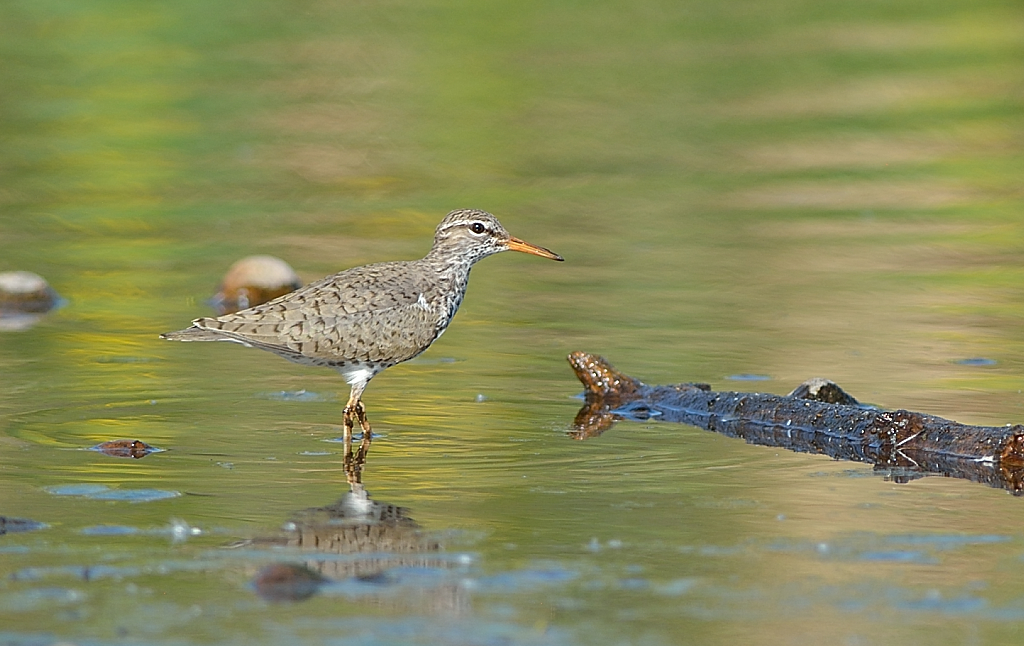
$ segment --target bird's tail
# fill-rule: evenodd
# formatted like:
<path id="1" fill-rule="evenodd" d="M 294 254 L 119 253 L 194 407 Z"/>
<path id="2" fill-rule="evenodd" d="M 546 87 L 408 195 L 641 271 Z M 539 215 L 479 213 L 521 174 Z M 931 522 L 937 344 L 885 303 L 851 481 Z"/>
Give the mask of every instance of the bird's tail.
<path id="1" fill-rule="evenodd" d="M 184 341 L 188 342 L 195 341 L 220 341 L 227 340 L 223 334 L 215 330 L 209 330 L 193 326 L 186 329 L 165 333 L 160 335 L 161 339 L 177 341 Z"/>

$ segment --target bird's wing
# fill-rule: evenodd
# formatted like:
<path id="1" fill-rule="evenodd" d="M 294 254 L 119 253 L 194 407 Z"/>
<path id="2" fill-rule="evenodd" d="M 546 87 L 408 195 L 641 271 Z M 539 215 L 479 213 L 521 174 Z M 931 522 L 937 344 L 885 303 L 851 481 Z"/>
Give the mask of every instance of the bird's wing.
<path id="1" fill-rule="evenodd" d="M 218 318 L 201 318 L 193 321 L 193 327 L 218 336 L 274 352 L 293 360 L 305 363 L 335 364 L 341 361 L 403 361 L 420 353 L 437 337 L 439 317 L 427 308 L 419 285 L 403 271 L 388 271 L 389 267 L 400 263 L 383 263 L 358 268 L 334 275 L 262 305 Z"/>
<path id="2" fill-rule="evenodd" d="M 429 287 L 427 277 L 419 272 L 416 262 L 387 262 L 356 267 L 321 279 L 259 306 L 224 316 L 219 319 L 230 319 L 236 317 L 270 320 L 296 320 L 311 313 L 338 315 L 349 315 L 414 304 Z"/>
<path id="3" fill-rule="evenodd" d="M 423 351 L 437 336 L 437 317 L 414 304 L 370 312 L 363 312 L 342 318 L 327 316 L 312 316 L 298 321 L 224 321 L 212 318 L 201 318 L 193 322 L 193 327 L 259 348 L 275 352 L 295 361 L 331 365 L 344 361 L 363 361 L 395 363 L 409 359 Z"/>

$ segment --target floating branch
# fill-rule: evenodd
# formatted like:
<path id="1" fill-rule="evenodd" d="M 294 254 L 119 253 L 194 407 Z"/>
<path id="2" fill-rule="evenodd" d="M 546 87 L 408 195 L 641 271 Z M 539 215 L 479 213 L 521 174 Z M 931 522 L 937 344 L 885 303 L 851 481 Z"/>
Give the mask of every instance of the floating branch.
<path id="1" fill-rule="evenodd" d="M 649 386 L 618 371 L 601 357 L 577 351 L 567 357 L 574 371 L 585 387 L 586 404 L 577 414 L 571 436 L 580 440 L 599 435 L 620 419 L 647 420 L 683 423 L 743 439 L 750 443 L 870 463 L 896 482 L 903 482 L 932 473 L 971 480 L 1007 489 L 1017 495 L 1024 493 L 1024 425 L 996 427 L 969 426 L 934 416 L 903 410 L 887 411 L 861 406 L 832 381 L 811 379 L 786 396 L 712 390 L 708 384 L 687 383 L 665 386 Z"/>

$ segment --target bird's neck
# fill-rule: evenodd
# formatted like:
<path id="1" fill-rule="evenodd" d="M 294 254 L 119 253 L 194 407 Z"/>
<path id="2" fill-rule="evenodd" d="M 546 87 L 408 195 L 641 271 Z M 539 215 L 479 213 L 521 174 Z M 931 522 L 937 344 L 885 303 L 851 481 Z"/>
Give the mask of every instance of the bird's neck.
<path id="1" fill-rule="evenodd" d="M 447 289 L 445 291 L 456 297 L 460 301 L 468 283 L 470 271 L 474 263 L 465 261 L 454 261 L 448 258 L 445 262 L 435 263 L 434 266 L 440 282 L 445 285 Z"/>
<path id="2" fill-rule="evenodd" d="M 460 285 L 464 287 L 468 278 L 470 270 L 475 262 L 481 258 L 436 244 L 421 262 L 429 266 L 442 280 Z"/>
<path id="3" fill-rule="evenodd" d="M 431 271 L 436 277 L 438 305 L 440 315 L 444 326 L 454 315 L 463 299 L 467 287 L 470 271 L 475 262 L 464 257 L 453 257 L 448 254 L 435 254 L 433 249 L 421 262 L 430 267 Z"/>

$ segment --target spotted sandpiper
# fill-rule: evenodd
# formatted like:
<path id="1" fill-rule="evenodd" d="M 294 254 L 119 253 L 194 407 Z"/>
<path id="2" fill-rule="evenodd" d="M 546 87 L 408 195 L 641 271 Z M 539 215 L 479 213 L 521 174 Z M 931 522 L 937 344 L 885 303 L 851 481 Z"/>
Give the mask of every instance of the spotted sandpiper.
<path id="1" fill-rule="evenodd" d="M 349 449 L 355 420 L 361 425 L 365 444 L 372 435 L 361 396 L 369 381 L 383 370 L 421 354 L 444 332 L 463 299 L 472 265 L 487 256 L 510 249 L 560 261 L 563 257 L 510 235 L 492 214 L 477 209 L 453 210 L 437 226 L 432 250 L 421 260 L 384 262 L 352 268 L 322 279 L 262 305 L 214 318 L 197 318 L 188 329 L 160 335 L 164 339 L 182 341 L 231 341 L 266 350 L 299 364 L 337 368 L 352 388 L 344 411 L 345 447 Z"/>

